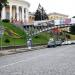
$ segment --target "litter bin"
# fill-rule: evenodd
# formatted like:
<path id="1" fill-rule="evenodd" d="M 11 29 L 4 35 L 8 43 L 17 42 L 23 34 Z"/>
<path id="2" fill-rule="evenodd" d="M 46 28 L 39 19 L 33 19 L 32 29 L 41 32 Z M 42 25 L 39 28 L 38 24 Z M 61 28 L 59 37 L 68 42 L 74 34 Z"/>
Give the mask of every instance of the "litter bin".
<path id="1" fill-rule="evenodd" d="M 27 43 L 28 49 L 31 49 L 32 45 L 32 39 L 30 39 L 32 38 L 28 39 Z"/>

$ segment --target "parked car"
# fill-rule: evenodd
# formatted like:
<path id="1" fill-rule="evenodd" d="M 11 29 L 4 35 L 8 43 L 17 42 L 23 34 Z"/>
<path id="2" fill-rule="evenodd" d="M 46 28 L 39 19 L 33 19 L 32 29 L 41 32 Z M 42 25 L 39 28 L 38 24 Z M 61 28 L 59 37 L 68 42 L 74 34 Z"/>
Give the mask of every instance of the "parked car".
<path id="1" fill-rule="evenodd" d="M 75 40 L 73 40 L 72 39 L 71 44 L 75 44 Z"/>
<path id="2" fill-rule="evenodd" d="M 63 44 L 61 45 L 69 45 L 73 43 L 70 41 L 65 41 L 61 43 Z"/>
<path id="3" fill-rule="evenodd" d="M 61 46 L 62 45 L 62 41 L 60 40 L 56 40 L 55 42 L 56 46 Z"/>
<path id="4" fill-rule="evenodd" d="M 52 38 L 50 39 L 49 40 L 47 46 L 48 48 L 52 47 L 56 47 L 56 46 L 55 42 L 53 38 Z"/>

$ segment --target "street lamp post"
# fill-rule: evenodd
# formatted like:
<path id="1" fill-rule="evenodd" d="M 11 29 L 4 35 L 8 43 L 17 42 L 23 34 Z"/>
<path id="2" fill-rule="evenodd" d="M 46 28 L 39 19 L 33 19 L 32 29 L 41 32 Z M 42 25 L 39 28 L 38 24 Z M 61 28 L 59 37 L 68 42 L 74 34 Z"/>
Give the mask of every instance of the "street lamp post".
<path id="1" fill-rule="evenodd" d="M 2 49 L 2 40 L 4 32 L 4 27 L 2 26 L 0 26 L 0 32 L 1 44 L 1 51 Z"/>

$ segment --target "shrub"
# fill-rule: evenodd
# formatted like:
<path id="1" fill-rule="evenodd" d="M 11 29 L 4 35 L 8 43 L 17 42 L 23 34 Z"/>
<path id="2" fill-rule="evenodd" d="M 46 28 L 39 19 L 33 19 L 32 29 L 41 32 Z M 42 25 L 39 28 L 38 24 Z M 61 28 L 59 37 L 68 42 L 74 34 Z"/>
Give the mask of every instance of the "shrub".
<path id="1" fill-rule="evenodd" d="M 71 26 L 70 29 L 70 33 L 75 35 L 75 25 L 73 26 Z"/>
<path id="2" fill-rule="evenodd" d="M 11 21 L 7 19 L 3 19 L 2 22 L 6 22 L 7 23 Z"/>
<path id="3" fill-rule="evenodd" d="M 5 42 L 6 43 L 10 43 L 10 40 L 9 39 L 5 39 L 4 43 Z"/>
<path id="4" fill-rule="evenodd" d="M 70 35 L 66 34 L 66 38 L 69 39 L 71 39 Z"/>
<path id="5" fill-rule="evenodd" d="M 39 38 L 38 34 L 37 36 L 36 34 L 35 38 Z"/>

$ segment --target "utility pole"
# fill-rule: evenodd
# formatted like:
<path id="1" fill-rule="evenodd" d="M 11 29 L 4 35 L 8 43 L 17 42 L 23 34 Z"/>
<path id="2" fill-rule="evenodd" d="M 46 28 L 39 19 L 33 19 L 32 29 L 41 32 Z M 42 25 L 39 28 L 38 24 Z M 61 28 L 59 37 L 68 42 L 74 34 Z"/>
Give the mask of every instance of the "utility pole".
<path id="1" fill-rule="evenodd" d="M 0 26 L 0 32 L 1 44 L 1 51 L 2 49 L 2 40 L 4 33 L 4 26 Z"/>

